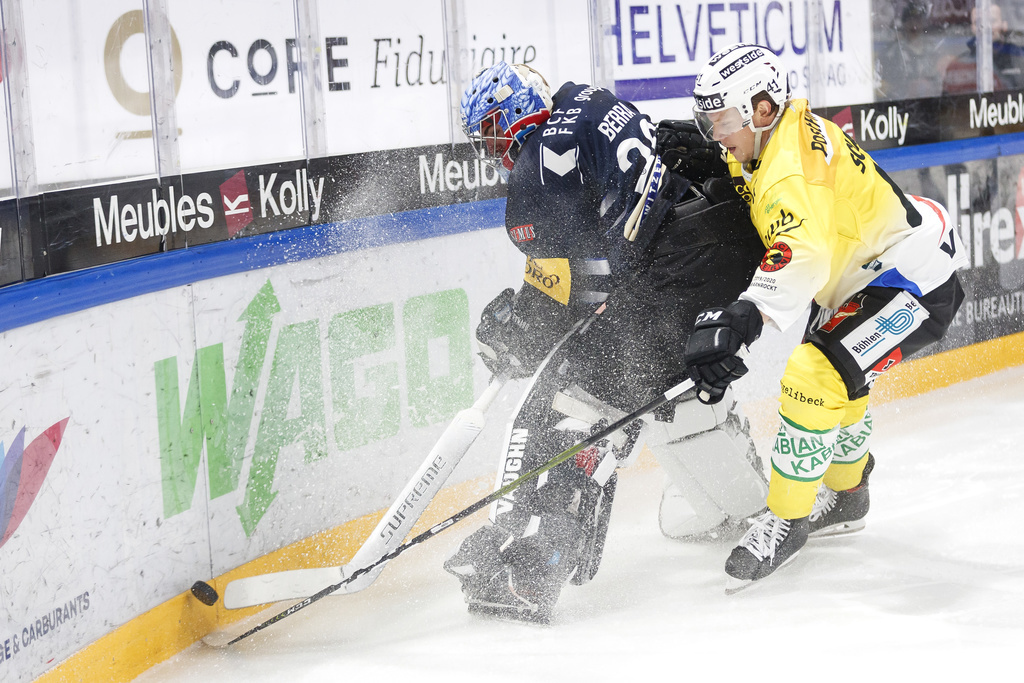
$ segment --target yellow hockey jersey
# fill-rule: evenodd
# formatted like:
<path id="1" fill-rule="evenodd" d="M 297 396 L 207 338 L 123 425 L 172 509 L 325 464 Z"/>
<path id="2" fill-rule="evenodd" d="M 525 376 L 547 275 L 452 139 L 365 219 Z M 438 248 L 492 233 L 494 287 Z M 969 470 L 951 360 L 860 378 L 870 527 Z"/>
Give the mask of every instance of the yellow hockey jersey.
<path id="1" fill-rule="evenodd" d="M 869 285 L 898 287 L 921 297 L 947 280 L 956 268 L 966 264 L 965 252 L 944 208 L 933 201 L 905 195 L 862 149 L 831 122 L 811 112 L 806 100 L 791 101 L 758 159 L 746 169 L 730 154 L 728 158 L 733 182 L 750 207 L 751 219 L 768 251 L 742 298 L 753 302 L 780 329 L 786 329 L 800 318 L 812 299 L 826 309 L 836 309 L 857 292 Z"/>

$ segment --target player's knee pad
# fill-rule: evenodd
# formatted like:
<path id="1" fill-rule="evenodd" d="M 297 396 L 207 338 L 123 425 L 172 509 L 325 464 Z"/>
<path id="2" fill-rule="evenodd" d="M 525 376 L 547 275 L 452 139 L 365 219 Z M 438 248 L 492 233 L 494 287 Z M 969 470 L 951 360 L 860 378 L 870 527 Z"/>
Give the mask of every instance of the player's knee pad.
<path id="1" fill-rule="evenodd" d="M 672 537 L 693 537 L 711 530 L 730 519 L 743 518 L 764 508 L 767 486 L 761 463 L 749 434 L 749 426 L 738 410 L 732 395 L 727 395 L 726 400 L 709 407 L 693 399 L 676 404 L 671 422 L 656 422 L 646 427 L 642 436 L 668 476 L 670 484 L 664 495 L 659 518 L 663 533 Z"/>

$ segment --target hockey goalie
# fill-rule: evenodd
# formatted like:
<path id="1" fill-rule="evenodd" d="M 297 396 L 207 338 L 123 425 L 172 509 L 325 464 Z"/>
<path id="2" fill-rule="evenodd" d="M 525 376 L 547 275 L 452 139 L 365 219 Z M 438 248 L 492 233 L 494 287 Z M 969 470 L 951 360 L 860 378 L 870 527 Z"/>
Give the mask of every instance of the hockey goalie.
<path id="1" fill-rule="evenodd" d="M 731 301 L 745 288 L 765 252 L 744 203 L 724 177 L 729 173 L 717 145 L 707 143 L 692 123 L 667 121 L 656 126 L 631 104 L 598 87 L 565 82 L 553 95 L 542 75 L 528 66 L 499 63 L 477 75 L 462 97 L 463 127 L 482 158 L 494 164 L 507 180 L 506 228 L 513 243 L 527 257 L 524 282 L 499 293 L 484 310 L 475 336 L 488 369 L 530 379 L 509 426 L 498 470 L 498 487 L 625 415 L 688 375 L 682 354 L 699 311 Z M 762 511 L 768 486 L 747 425 L 730 392 L 714 406 L 699 402 L 691 390 L 646 419 L 510 492 L 492 507 L 489 522 L 469 535 L 444 567 L 459 579 L 470 611 L 505 618 L 547 623 L 565 584 L 581 585 L 593 578 L 599 567 L 616 487 L 616 470 L 633 462 L 645 444 L 655 455 L 669 480 L 660 507 L 660 527 L 667 536 L 693 541 L 729 537 L 746 527 L 745 519 Z"/>

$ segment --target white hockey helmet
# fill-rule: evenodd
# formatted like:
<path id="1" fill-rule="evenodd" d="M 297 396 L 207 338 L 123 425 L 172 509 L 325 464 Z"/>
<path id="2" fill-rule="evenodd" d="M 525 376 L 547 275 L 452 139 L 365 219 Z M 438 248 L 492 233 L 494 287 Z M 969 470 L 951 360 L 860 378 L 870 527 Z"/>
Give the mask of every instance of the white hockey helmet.
<path id="1" fill-rule="evenodd" d="M 759 156 L 761 133 L 775 127 L 790 97 L 788 79 L 777 56 L 768 48 L 755 45 L 739 43 L 724 49 L 713 56 L 696 77 L 693 95 L 695 100 L 694 115 L 697 126 L 708 140 L 713 142 L 747 127 L 758 133 L 755 157 Z M 763 91 L 779 109 L 771 125 L 759 128 L 752 123 L 755 106 L 753 98 Z M 709 115 L 719 114 L 713 123 Z"/>

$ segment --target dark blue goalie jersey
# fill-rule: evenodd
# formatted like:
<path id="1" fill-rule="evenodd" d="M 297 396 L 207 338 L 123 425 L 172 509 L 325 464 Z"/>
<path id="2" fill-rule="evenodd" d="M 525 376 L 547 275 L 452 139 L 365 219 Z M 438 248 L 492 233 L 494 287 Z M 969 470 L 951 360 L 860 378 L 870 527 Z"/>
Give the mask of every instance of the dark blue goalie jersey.
<path id="1" fill-rule="evenodd" d="M 655 125 L 632 105 L 603 89 L 569 82 L 554 95 L 552 116 L 526 139 L 509 177 L 506 222 L 508 236 L 528 258 L 526 281 L 563 304 L 573 301 L 602 301 L 612 284 L 643 261 L 644 251 L 668 210 L 686 190 L 688 182 L 667 172 L 655 152 Z"/>

